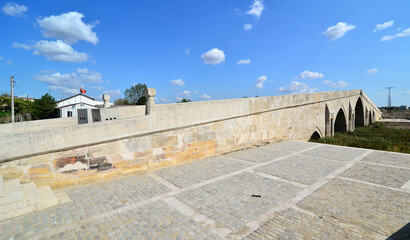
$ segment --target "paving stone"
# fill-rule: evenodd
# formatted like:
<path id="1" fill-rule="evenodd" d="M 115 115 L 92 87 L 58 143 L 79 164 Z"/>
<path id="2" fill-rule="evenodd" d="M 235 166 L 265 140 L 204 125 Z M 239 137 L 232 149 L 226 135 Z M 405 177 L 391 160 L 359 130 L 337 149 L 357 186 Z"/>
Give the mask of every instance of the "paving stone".
<path id="1" fill-rule="evenodd" d="M 309 157 L 301 155 L 294 155 L 283 159 L 255 169 L 255 171 L 266 173 L 266 174 L 280 177 L 301 183 L 308 184 L 312 184 L 344 165 L 344 163 L 335 162 L 314 158 Z"/>
<path id="2" fill-rule="evenodd" d="M 302 188 L 274 180 L 261 177 L 257 175 L 246 172 L 194 190 L 176 195 L 177 199 L 191 206 L 195 209 L 229 228 L 232 230 L 244 225 L 249 221 L 261 215 L 274 206 L 283 202 L 293 196 L 302 189 Z M 252 197 L 253 194 L 261 195 L 261 197 Z"/>
<path id="3" fill-rule="evenodd" d="M 369 150 L 365 149 L 353 148 L 323 144 L 320 147 L 301 153 L 301 155 L 309 156 L 314 157 L 321 158 L 338 161 L 345 162 L 351 161 L 365 152 Z"/>
<path id="4" fill-rule="evenodd" d="M 291 152 L 287 152 L 270 148 L 264 147 L 258 147 L 256 148 L 252 148 L 239 151 L 231 152 L 233 153 L 226 154 L 226 156 L 235 158 L 252 162 L 259 163 L 265 162 L 281 157 L 288 155 Z"/>
<path id="5" fill-rule="evenodd" d="M 379 151 L 375 151 L 361 161 L 390 165 L 402 167 L 410 168 L 410 154 L 404 154 L 387 152 Z"/>
<path id="6" fill-rule="evenodd" d="M 304 189 L 288 183 L 265 177 L 249 172 L 234 175 L 175 195 L 177 199 L 197 211 L 196 218 L 186 216 L 156 197 L 172 192 L 168 185 L 151 177 L 155 174 L 176 185 L 185 188 L 201 182 L 284 156 L 292 155 L 253 170 L 307 184 L 323 181 L 325 176 L 368 150 L 338 147 L 313 143 L 285 142 L 236 152 L 223 156 L 206 159 L 163 169 L 146 174 L 131 176 L 64 190 L 72 201 L 49 208 L 0 222 L 0 239 L 129 239 L 220 239 L 204 226 L 205 222 L 198 222 L 198 216 L 206 216 L 219 227 L 225 226 L 233 231 L 256 219 L 279 204 L 284 203 Z M 410 220 L 409 193 L 336 178 L 301 201 L 298 206 L 315 214 L 309 214 L 292 209 L 277 213 L 265 224 L 248 236 L 248 239 L 311 239 L 360 238 L 369 239 L 380 236 L 408 239 L 408 224 Z M 345 172 L 342 177 L 398 188 L 407 178 L 406 169 L 394 168 L 373 164 L 359 162 Z M 362 160 L 389 165 L 406 166 L 408 155 L 375 152 Z M 312 146 L 321 146 L 303 153 L 296 153 Z M 259 194 L 262 198 L 252 197 L 251 194 Z M 228 157 L 246 160 L 238 161 Z"/>
<path id="7" fill-rule="evenodd" d="M 357 163 L 340 176 L 344 177 L 364 181 L 395 188 L 401 188 L 404 184 L 410 180 L 410 170 L 391 167 L 376 165 L 361 163 Z"/>
<path id="8" fill-rule="evenodd" d="M 260 227 L 244 239 L 368 239 L 381 238 L 382 236 L 366 229 L 362 229 L 358 227 L 331 217 L 326 217 L 322 218 L 290 209 L 289 210 L 282 212 L 267 223 Z"/>
<path id="9" fill-rule="evenodd" d="M 315 143 L 306 142 L 292 141 L 283 141 L 285 142 L 274 143 L 265 145 L 265 147 L 267 147 L 278 150 L 282 151 L 297 152 L 319 145 Z"/>
<path id="10" fill-rule="evenodd" d="M 410 193 L 401 192 L 365 184 L 338 179 L 334 179 L 329 183 L 300 202 L 298 206 L 306 210 L 311 211 L 320 217 L 327 216 L 344 221 L 363 229 L 367 229 L 381 235 L 389 236 L 407 224 L 410 220 L 410 209 L 409 205 Z"/>
<path id="11" fill-rule="evenodd" d="M 232 159 L 227 158 L 223 157 L 214 157 L 206 159 L 197 161 L 179 165 L 172 167 L 167 168 L 156 171 L 155 174 L 180 187 L 186 187 L 214 178 L 251 166 L 253 164 L 248 164 L 244 162 L 239 162 Z"/>

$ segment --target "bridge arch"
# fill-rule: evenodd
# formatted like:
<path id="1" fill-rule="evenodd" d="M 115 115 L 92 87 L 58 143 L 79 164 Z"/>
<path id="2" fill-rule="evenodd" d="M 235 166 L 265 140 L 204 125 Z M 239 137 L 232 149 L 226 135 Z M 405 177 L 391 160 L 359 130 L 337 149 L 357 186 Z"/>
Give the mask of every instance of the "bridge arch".
<path id="1" fill-rule="evenodd" d="M 355 108 L 355 122 L 354 126 L 364 126 L 365 124 L 365 115 L 362 101 L 360 97 L 359 97 L 356 103 Z"/>
<path id="2" fill-rule="evenodd" d="M 335 132 L 345 132 L 347 131 L 346 116 L 344 110 L 343 112 L 343 108 L 340 108 L 336 116 L 335 122 L 334 124 L 334 128 Z"/>
<path id="3" fill-rule="evenodd" d="M 319 135 L 318 131 L 313 131 L 315 132 L 311 135 L 310 140 L 317 140 L 321 138 L 320 133 Z"/>

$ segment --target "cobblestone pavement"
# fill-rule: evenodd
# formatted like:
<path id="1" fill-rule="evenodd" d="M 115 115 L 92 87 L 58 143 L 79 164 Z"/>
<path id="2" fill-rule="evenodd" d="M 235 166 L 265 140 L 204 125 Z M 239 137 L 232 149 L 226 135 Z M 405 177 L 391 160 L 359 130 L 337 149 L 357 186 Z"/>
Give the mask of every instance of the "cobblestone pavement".
<path id="1" fill-rule="evenodd" d="M 267 145 L 153 171 L 146 173 L 64 190 L 73 201 L 43 210 L 0 222 L 0 239 L 243 239 L 386 239 L 410 239 L 410 155 L 292 141 Z"/>

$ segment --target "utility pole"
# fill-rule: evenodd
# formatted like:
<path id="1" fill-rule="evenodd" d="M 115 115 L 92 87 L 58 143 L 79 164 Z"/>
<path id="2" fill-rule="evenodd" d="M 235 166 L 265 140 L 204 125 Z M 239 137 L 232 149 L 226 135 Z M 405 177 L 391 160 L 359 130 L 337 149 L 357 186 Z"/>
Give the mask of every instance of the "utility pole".
<path id="1" fill-rule="evenodd" d="M 15 120 L 14 117 L 14 76 L 12 76 L 10 77 L 11 85 L 11 120 L 13 124 Z"/>
<path id="2" fill-rule="evenodd" d="M 388 100 L 387 107 L 390 108 L 391 108 L 391 89 L 395 87 L 386 87 L 387 90 L 388 88 Z"/>

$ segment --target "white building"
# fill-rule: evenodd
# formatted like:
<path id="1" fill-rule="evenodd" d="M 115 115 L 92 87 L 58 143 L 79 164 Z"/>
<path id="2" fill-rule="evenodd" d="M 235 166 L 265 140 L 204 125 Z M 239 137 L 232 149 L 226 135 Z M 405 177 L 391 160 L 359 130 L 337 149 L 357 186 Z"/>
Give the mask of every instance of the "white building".
<path id="1" fill-rule="evenodd" d="M 57 102 L 57 109 L 59 109 L 61 118 L 68 117 L 77 117 L 77 110 L 80 109 L 94 109 L 101 108 L 103 107 L 103 103 L 102 101 L 98 101 L 90 97 L 80 93 L 80 94 L 75 95 L 61 100 Z M 109 104 L 112 105 L 112 103 Z"/>

